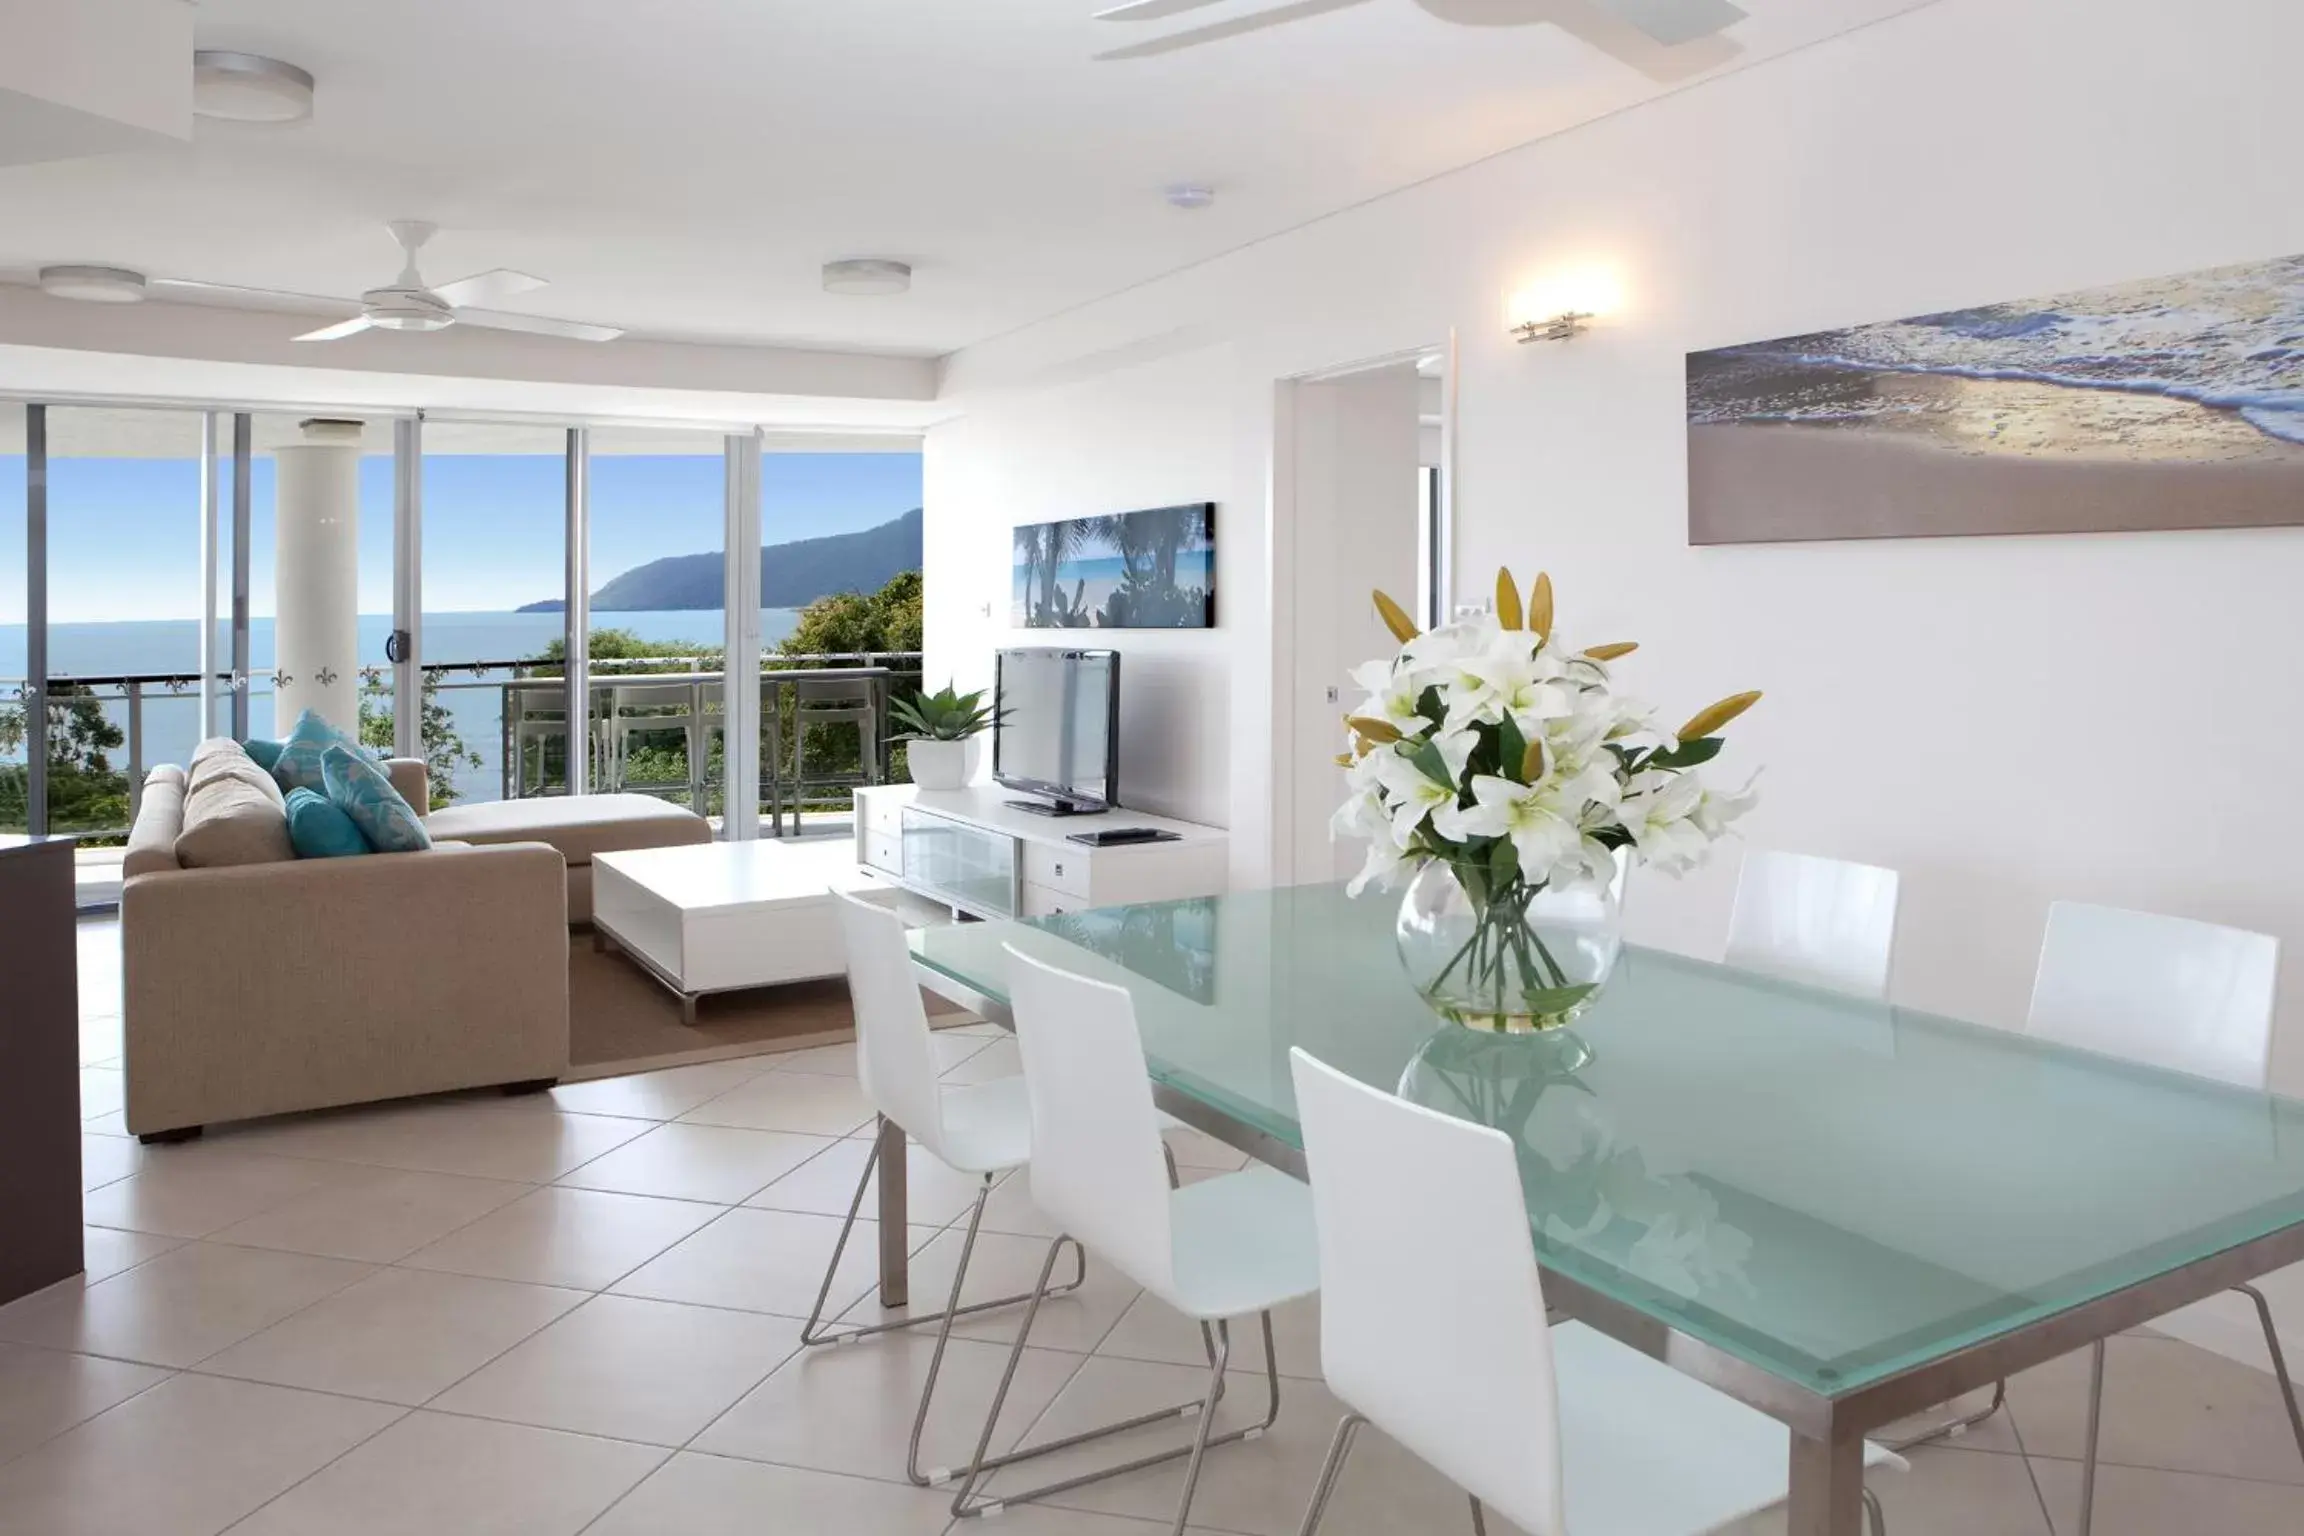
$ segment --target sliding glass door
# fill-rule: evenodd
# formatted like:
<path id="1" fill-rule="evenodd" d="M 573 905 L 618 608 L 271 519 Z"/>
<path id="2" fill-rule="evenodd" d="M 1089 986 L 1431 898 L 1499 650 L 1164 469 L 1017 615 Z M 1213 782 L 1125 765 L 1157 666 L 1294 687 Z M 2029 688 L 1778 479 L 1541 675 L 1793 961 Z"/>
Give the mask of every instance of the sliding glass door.
<path id="1" fill-rule="evenodd" d="M 27 617 L 26 458 L 26 407 L 0 400 L 0 834 L 27 832 L 31 826 L 27 713 L 31 698 Z"/>

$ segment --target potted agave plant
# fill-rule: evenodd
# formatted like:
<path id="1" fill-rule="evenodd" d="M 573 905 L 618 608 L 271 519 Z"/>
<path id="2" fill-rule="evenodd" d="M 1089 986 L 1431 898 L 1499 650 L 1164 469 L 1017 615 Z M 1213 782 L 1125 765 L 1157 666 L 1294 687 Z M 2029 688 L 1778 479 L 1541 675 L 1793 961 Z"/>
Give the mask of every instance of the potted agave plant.
<path id="1" fill-rule="evenodd" d="M 1401 648 L 1353 674 L 1369 697 L 1347 720 L 1353 748 L 1337 760 L 1347 770 L 1348 798 L 1333 820 L 1337 834 L 1368 839 L 1368 860 L 1350 890 L 1406 883 L 1395 930 L 1400 956 L 1417 991 L 1444 1017 L 1475 1028 L 1516 1033 L 1559 1029 L 1587 1010 L 1610 976 L 1620 947 L 1621 880 L 1628 862 L 1677 873 L 1694 866 L 1754 798 L 1750 791 L 1716 793 L 1697 774 L 1724 746 L 1719 732 L 1761 698 L 1755 691 L 1721 699 L 1672 732 L 1657 728 L 1646 706 L 1616 690 L 1610 667 L 1637 648 L 1632 641 L 1577 649 L 1555 632 L 1550 577 L 1540 574 L 1524 604 L 1509 571 L 1499 571 L 1493 612 L 1421 633 L 1395 601 L 1378 591 L 1374 603 Z"/>
<path id="2" fill-rule="evenodd" d="M 912 781 L 923 790 L 957 790 L 971 781 L 978 765 L 981 733 L 996 721 L 996 710 L 982 702 L 983 690 L 959 694 L 951 683 L 934 695 L 925 692 L 893 701 L 888 709 L 899 729 L 894 739 L 908 744 L 907 757 Z"/>

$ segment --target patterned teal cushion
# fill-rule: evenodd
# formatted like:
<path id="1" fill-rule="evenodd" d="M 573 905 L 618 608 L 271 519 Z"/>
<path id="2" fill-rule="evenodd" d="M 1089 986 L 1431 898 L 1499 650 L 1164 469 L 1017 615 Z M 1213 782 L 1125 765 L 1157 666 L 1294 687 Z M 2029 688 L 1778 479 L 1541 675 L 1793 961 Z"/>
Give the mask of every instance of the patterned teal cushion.
<path id="1" fill-rule="evenodd" d="M 286 795 L 286 816 L 290 840 L 299 859 L 366 855 L 375 851 L 349 815 L 319 792 L 299 787 Z"/>
<path id="2" fill-rule="evenodd" d="M 432 841 L 418 814 L 394 788 L 382 767 L 342 745 L 330 745 L 322 755 L 323 775 L 327 798 L 346 813 L 371 846 L 380 853 L 429 850 Z"/>
<path id="3" fill-rule="evenodd" d="M 271 766 L 271 772 L 284 791 L 300 787 L 323 792 L 322 757 L 329 746 L 341 746 L 357 755 L 367 755 L 358 745 L 313 711 L 305 710 L 282 743 L 277 757 Z"/>
<path id="4" fill-rule="evenodd" d="M 284 748 L 284 743 L 267 739 L 255 738 L 240 743 L 247 755 L 260 767 L 269 772 L 273 772 Z"/>

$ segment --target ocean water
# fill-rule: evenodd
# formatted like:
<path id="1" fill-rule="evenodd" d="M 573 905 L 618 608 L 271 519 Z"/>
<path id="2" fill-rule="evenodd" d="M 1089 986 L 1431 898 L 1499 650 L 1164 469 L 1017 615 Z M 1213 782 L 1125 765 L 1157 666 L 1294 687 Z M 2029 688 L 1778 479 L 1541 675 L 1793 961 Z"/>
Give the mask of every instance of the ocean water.
<path id="1" fill-rule="evenodd" d="M 107 623 L 64 623 L 49 626 L 50 676 L 58 678 L 197 673 L 200 622 L 195 618 Z M 426 615 L 423 659 L 428 663 L 475 665 L 535 658 L 563 632 L 558 613 L 456 612 Z M 502 792 L 502 693 L 494 686 L 461 686 L 502 680 L 501 670 L 448 675 L 439 695 L 463 740 L 482 758 L 481 766 L 455 775 L 466 798 L 493 799 Z M 157 686 L 147 689 L 143 709 L 144 763 L 182 762 L 202 735 L 196 687 L 175 695 Z M 693 641 L 703 650 L 718 650 L 725 626 L 721 610 L 595 614 L 594 629 L 627 629 L 650 641 Z M 0 695 L 12 695 L 26 665 L 26 626 L 0 624 Z M 383 646 L 392 626 L 389 615 L 363 615 L 358 619 L 362 665 L 387 666 Z M 251 665 L 262 670 L 275 662 L 271 618 L 251 618 Z M 773 647 L 797 627 L 798 610 L 774 609 L 762 611 L 762 644 Z M 261 689 L 250 698 L 250 730 L 262 736 L 275 731 L 271 694 Z M 125 729 L 126 705 L 116 702 L 106 706 L 107 716 Z M 125 747 L 113 755 L 116 765 L 126 766 Z M 219 634 L 220 652 L 229 637 Z"/>
<path id="2" fill-rule="evenodd" d="M 1737 346 L 1690 356 L 1688 410 L 1691 424 L 1795 423 L 1827 426 L 1869 424 L 1925 431 L 1972 449 L 2027 452 L 2047 444 L 2116 446 L 2141 457 L 2277 457 L 2304 450 L 2304 255 L 2087 291 Z M 1961 382 L 2018 388 L 1960 390 Z"/>

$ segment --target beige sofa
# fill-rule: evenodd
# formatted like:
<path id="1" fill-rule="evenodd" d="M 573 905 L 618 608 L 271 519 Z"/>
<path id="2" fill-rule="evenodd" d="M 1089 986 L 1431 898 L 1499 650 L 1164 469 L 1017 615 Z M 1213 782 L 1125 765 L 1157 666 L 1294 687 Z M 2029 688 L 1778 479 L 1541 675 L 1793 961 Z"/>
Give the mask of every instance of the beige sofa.
<path id="1" fill-rule="evenodd" d="M 127 1129 L 147 1139 L 177 1139 L 211 1123 L 490 1085 L 542 1087 L 563 1074 L 568 1060 L 567 925 L 590 918 L 591 859 L 598 851 L 710 840 L 709 824 L 689 811 L 640 796 L 578 797 L 449 808 L 426 818 L 435 846 L 427 852 L 299 861 L 292 856 L 278 787 L 234 742 L 203 741 L 187 769 L 157 768 L 146 784 L 123 863 L 124 1053 Z M 393 759 L 386 766 L 395 786 L 415 807 L 428 804 L 425 764 Z"/>

